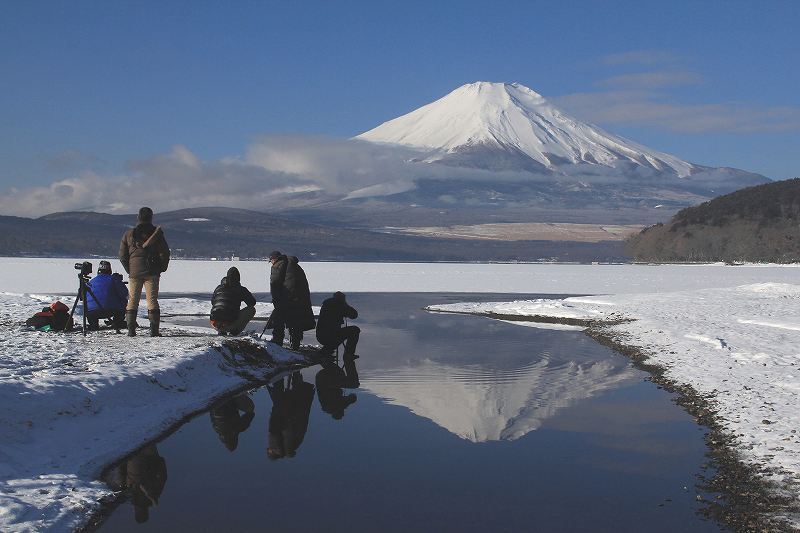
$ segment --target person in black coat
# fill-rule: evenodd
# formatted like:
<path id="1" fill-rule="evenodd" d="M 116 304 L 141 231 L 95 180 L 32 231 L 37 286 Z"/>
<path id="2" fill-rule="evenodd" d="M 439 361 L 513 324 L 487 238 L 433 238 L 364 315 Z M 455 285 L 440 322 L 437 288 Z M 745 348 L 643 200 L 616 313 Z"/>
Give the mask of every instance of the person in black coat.
<path id="1" fill-rule="evenodd" d="M 245 392 L 231 399 L 211 410 L 210 415 L 212 426 L 227 449 L 232 452 L 237 448 L 239 434 L 248 429 L 254 417 L 254 404 L 251 398 Z"/>
<path id="2" fill-rule="evenodd" d="M 240 273 L 236 267 L 231 267 L 214 292 L 211 300 L 212 308 L 210 316 L 212 326 L 222 335 L 228 334 L 235 335 L 241 333 L 255 314 L 255 307 L 256 301 L 251 292 L 240 283 Z M 246 304 L 246 308 L 240 309 L 242 301 Z"/>
<path id="3" fill-rule="evenodd" d="M 315 329 L 315 320 L 311 304 L 310 291 L 307 279 L 304 270 L 300 267 L 298 258 L 293 256 L 288 257 L 277 250 L 270 254 L 271 269 L 270 276 L 270 289 L 274 307 L 271 322 L 273 327 L 272 342 L 282 345 L 285 334 L 285 328 L 289 329 L 291 349 L 298 349 L 302 340 L 304 331 Z"/>
<path id="4" fill-rule="evenodd" d="M 345 294 L 337 291 L 332 297 L 325 300 L 322 305 L 317 323 L 316 334 L 317 340 L 322 344 L 324 353 L 332 353 L 341 343 L 345 342 L 344 358 L 356 358 L 355 352 L 360 333 L 360 328 L 353 326 L 342 327 L 345 318 L 356 319 L 358 315 L 356 309 L 347 304 Z"/>
<path id="5" fill-rule="evenodd" d="M 315 381 L 319 403 L 323 411 L 329 414 L 336 420 L 340 420 L 344 415 L 345 410 L 357 400 L 356 394 L 344 394 L 343 389 L 354 389 L 360 386 L 358 373 L 353 359 L 349 359 L 344 362 L 343 368 L 330 361 L 322 363 L 322 369 L 316 374 Z"/>
<path id="6" fill-rule="evenodd" d="M 311 407 L 313 402 L 315 388 L 312 384 L 305 382 L 300 372 L 294 372 L 288 379 L 288 384 L 284 385 L 283 379 L 272 385 L 267 386 L 273 405 L 268 426 L 268 445 L 267 454 L 268 458 L 274 460 L 286 457 L 290 458 L 295 456 L 299 447 L 302 443 L 307 432 Z"/>

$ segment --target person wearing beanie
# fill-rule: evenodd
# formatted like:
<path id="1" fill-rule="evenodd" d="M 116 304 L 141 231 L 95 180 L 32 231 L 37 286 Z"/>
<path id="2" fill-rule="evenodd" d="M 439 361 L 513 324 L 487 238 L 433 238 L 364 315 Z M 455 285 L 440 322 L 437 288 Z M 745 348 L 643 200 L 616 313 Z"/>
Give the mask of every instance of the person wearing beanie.
<path id="1" fill-rule="evenodd" d="M 324 354 L 332 354 L 344 341 L 344 359 L 354 359 L 358 357 L 355 353 L 356 346 L 359 340 L 360 330 L 357 326 L 350 326 L 342 327 L 345 318 L 355 319 L 359 316 L 357 311 L 347 303 L 345 294 L 337 291 L 333 296 L 323 301 L 317 322 L 316 335 L 317 339 L 323 346 L 322 350 Z"/>
<path id="2" fill-rule="evenodd" d="M 255 315 L 255 307 L 256 301 L 251 292 L 245 287 L 241 285 L 240 273 L 236 267 L 230 267 L 226 275 L 214 291 L 211 302 L 212 308 L 210 315 L 211 324 L 217 330 L 220 335 L 239 335 Z M 240 309 L 242 302 L 246 304 L 244 308 Z"/>
<path id="3" fill-rule="evenodd" d="M 135 336 L 136 320 L 143 287 L 146 295 L 151 336 L 159 336 L 160 314 L 158 298 L 160 275 L 167 270 L 170 257 L 170 250 L 161 227 L 156 227 L 152 224 L 153 212 L 149 207 L 143 207 L 139 210 L 137 224 L 123 235 L 119 250 L 119 259 L 129 276 L 129 296 L 126 308 L 126 318 L 129 336 Z"/>
<path id="4" fill-rule="evenodd" d="M 90 330 L 99 330 L 99 319 L 104 318 L 113 318 L 113 328 L 118 330 L 124 328 L 125 310 L 128 299 L 128 291 L 120 274 L 112 272 L 111 263 L 105 260 L 100 262 L 98 269 L 98 274 L 87 283 L 89 290 L 86 294 L 86 305 L 88 326 Z"/>
<path id="5" fill-rule="evenodd" d="M 300 347 L 304 331 L 315 329 L 315 321 L 311 303 L 309 284 L 304 271 L 300 265 L 297 257 L 285 255 L 278 251 L 273 251 L 270 255 L 271 268 L 270 275 L 270 289 L 274 310 L 270 318 L 270 322 L 273 327 L 272 342 L 282 345 L 285 334 L 285 329 L 289 328 L 290 348 L 297 351 Z"/>

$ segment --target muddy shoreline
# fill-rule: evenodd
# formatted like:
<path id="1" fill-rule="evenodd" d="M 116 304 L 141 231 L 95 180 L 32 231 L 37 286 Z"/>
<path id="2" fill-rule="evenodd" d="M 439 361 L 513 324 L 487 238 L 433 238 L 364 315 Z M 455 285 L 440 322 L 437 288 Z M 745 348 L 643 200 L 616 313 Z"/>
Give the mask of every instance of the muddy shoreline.
<path id="1" fill-rule="evenodd" d="M 714 501 L 703 500 L 704 505 L 703 514 L 731 530 L 739 532 L 798 532 L 782 515 L 800 512 L 796 497 L 788 487 L 781 486 L 765 478 L 764 474 L 777 472 L 773 467 L 745 462 L 735 445 L 735 436 L 725 429 L 723 421 L 715 410 L 713 396 L 699 393 L 690 385 L 679 383 L 666 376 L 666 367 L 648 362 L 650 356 L 643 350 L 626 343 L 624 335 L 611 331 L 610 327 L 631 320 L 622 318 L 603 321 L 535 315 L 524 316 L 495 313 L 467 313 L 435 310 L 444 313 L 467 314 L 500 320 L 581 326 L 585 328 L 584 333 L 598 342 L 631 359 L 634 367 L 649 374 L 649 380 L 657 386 L 675 395 L 673 401 L 693 417 L 698 425 L 707 429 L 704 438 L 708 451 L 709 462 L 703 469 L 713 471 L 710 475 L 698 474 L 698 484 L 704 491 L 719 493 L 719 497 Z"/>

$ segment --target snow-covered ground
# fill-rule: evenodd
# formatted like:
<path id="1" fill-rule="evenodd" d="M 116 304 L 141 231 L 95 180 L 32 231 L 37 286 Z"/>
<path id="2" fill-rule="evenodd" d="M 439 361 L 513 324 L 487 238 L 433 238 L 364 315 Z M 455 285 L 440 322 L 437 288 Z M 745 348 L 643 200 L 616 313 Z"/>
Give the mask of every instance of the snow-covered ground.
<path id="1" fill-rule="evenodd" d="M 570 298 L 563 300 L 540 299 L 523 301 L 434 305 L 429 308 L 437 311 L 579 319 L 609 323 L 598 327 L 623 340 L 625 345 L 638 348 L 649 357 L 648 362 L 665 367 L 667 377 L 678 383 L 691 385 L 696 391 L 710 399 L 728 432 L 736 437 L 735 445 L 746 461 L 775 468 L 772 479 L 789 485 L 800 500 L 800 390 L 800 284 L 774 283 L 759 283 L 733 287 L 661 293 Z M 797 515 L 792 519 L 800 525 Z"/>
<path id="2" fill-rule="evenodd" d="M 28 316 L 53 301 L 55 297 L 0 293 L 0 322 L 5 330 L 0 338 L 0 442 L 0 531 L 69 531 L 83 524 L 102 499 L 112 492 L 98 477 L 103 467 L 154 438 L 187 415 L 208 405 L 213 400 L 254 380 L 271 376 L 280 364 L 298 360 L 298 355 L 250 336 L 246 341 L 269 350 L 270 359 L 262 361 L 228 351 L 210 328 L 163 326 L 164 338 L 130 337 L 104 330 L 86 335 L 27 331 L 11 321 Z M 180 299 L 163 301 L 164 311 L 180 312 L 208 311 L 208 302 Z"/>
<path id="3" fill-rule="evenodd" d="M 164 431 L 187 414 L 207 406 L 212 399 L 247 384 L 248 377 L 269 375 L 275 368 L 251 362 L 235 362 L 231 351 L 219 352 L 220 342 L 207 328 L 176 327 L 165 319 L 165 338 L 131 338 L 106 332 L 87 335 L 38 333 L 20 329 L 20 322 L 53 300 L 52 293 L 73 294 L 78 284 L 73 264 L 83 259 L 0 258 L 0 353 L 0 399 L 4 407 L 0 422 L 0 531 L 52 530 L 65 532 L 82 523 L 109 491 L 96 477 L 102 467 Z M 594 297 L 536 303 L 536 314 L 556 313 L 603 318 L 615 311 L 639 320 L 617 326 L 668 368 L 674 378 L 718 395 L 721 411 L 753 458 L 763 458 L 797 473 L 800 443 L 789 427 L 797 427 L 797 342 L 800 329 L 798 310 L 797 268 L 774 266 L 666 266 L 511 264 L 318 263 L 303 263 L 314 292 L 479 292 L 565 294 L 662 293 L 648 296 Z M 240 268 L 244 284 L 255 292 L 268 292 L 267 262 L 173 261 L 162 279 L 162 291 L 178 296 L 160 301 L 164 314 L 207 313 L 209 302 L 191 297 L 192 293 L 210 293 L 231 264 Z M 499 304 L 502 314 L 532 313 L 532 303 Z M 288 362 L 296 355 L 272 346 L 268 352 L 276 362 Z M 259 315 L 266 315 L 272 306 L 259 302 Z"/>

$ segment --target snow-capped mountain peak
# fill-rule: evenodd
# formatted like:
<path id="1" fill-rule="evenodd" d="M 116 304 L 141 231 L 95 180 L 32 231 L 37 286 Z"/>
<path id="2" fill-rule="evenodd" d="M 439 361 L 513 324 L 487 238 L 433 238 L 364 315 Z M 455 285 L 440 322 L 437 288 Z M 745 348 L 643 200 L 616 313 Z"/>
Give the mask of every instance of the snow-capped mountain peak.
<path id="1" fill-rule="evenodd" d="M 462 86 L 437 100 L 355 137 L 366 141 L 401 145 L 427 151 L 426 161 L 443 161 L 466 154 L 471 154 L 471 163 L 476 161 L 475 155 L 493 151 L 528 158 L 545 169 L 554 170 L 565 165 L 580 163 L 613 167 L 619 162 L 628 162 L 685 177 L 697 170 L 695 166 L 674 156 L 656 151 L 577 120 L 562 112 L 538 93 L 518 83 L 475 82 Z"/>

